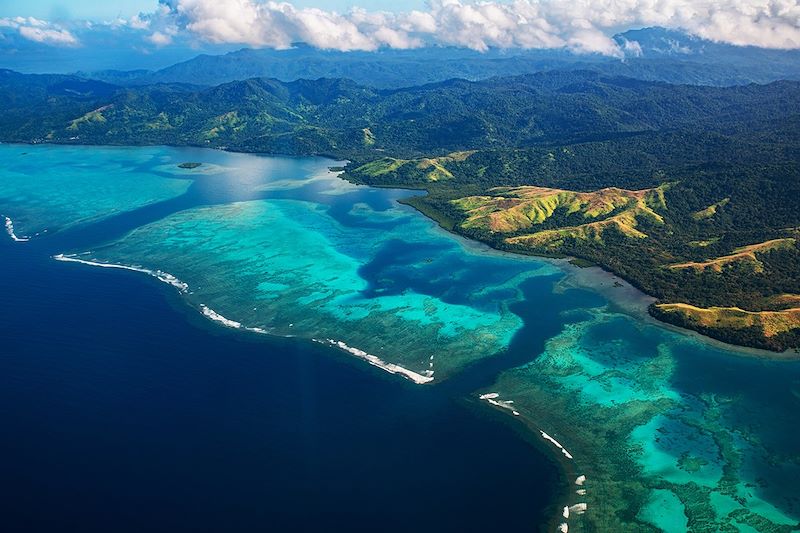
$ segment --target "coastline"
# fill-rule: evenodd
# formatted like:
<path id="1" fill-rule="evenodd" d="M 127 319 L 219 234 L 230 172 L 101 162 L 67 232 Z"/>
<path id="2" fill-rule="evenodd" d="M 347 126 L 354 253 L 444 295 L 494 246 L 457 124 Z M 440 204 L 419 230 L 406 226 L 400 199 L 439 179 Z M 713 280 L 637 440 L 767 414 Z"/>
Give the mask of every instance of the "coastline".
<path id="1" fill-rule="evenodd" d="M 742 357 L 749 357 L 777 361 L 800 361 L 800 352 L 790 350 L 778 352 L 757 348 L 727 343 L 701 333 L 695 330 L 674 325 L 660 320 L 650 314 L 648 307 L 657 300 L 635 287 L 622 277 L 599 266 L 581 267 L 570 264 L 567 260 L 552 260 L 560 265 L 566 273 L 565 278 L 558 283 L 556 290 L 565 290 L 569 288 L 583 288 L 593 290 L 605 297 L 615 309 L 645 322 L 667 330 L 687 335 L 708 345 L 728 351 Z"/>
<path id="2" fill-rule="evenodd" d="M 486 250 L 486 253 L 499 253 L 521 258 L 530 257 L 555 265 L 566 273 L 565 277 L 557 283 L 555 290 L 565 290 L 572 287 L 585 287 L 595 291 L 606 297 L 612 305 L 639 319 L 644 319 L 661 327 L 685 334 L 690 331 L 692 336 L 712 345 L 718 345 L 728 350 L 742 351 L 744 355 L 776 360 L 774 352 L 730 345 L 710 338 L 688 329 L 670 325 L 654 318 L 647 312 L 647 308 L 654 299 L 631 285 L 618 276 L 599 267 L 582 268 L 571 264 L 564 258 L 558 259 L 517 253 L 495 249 L 485 243 L 451 232 L 460 242 L 474 250 Z M 535 425 L 531 420 L 524 420 L 526 428 L 533 435 L 541 438 L 542 449 L 547 448 L 564 466 L 564 479 L 568 481 L 574 477 L 570 471 L 572 457 L 565 454 L 563 445 Z M 76 262 L 106 268 L 117 268 L 145 273 L 175 287 L 182 292 L 189 289 L 186 285 L 167 273 L 120 265 L 97 263 L 80 259 L 75 256 L 62 256 L 53 256 L 56 260 Z M 390 364 L 377 359 L 376 363 L 368 358 L 369 354 L 348 346 L 340 341 L 327 338 L 327 343 L 351 354 L 366 360 L 371 364 L 393 374 L 400 374 L 404 377 L 416 382 L 421 383 L 400 371 L 393 371 L 385 367 Z M 240 323 L 226 318 L 201 304 L 200 309 L 204 316 L 230 328 L 246 330 L 269 335 L 269 332 L 255 328 L 246 328 Z M 565 508 L 569 509 L 581 502 L 575 502 Z M 574 490 L 570 492 L 573 499 L 575 494 Z"/>
<path id="3" fill-rule="evenodd" d="M 593 290 L 605 297 L 622 312 L 668 330 L 685 334 L 710 345 L 734 352 L 738 355 L 776 361 L 800 361 L 800 348 L 778 352 L 750 346 L 728 343 L 702 333 L 691 328 L 679 326 L 660 320 L 649 312 L 649 306 L 657 301 L 657 299 L 633 285 L 631 281 L 616 273 L 598 265 L 586 266 L 578 266 L 570 262 L 578 258 L 570 256 L 557 257 L 530 253 L 520 253 L 496 248 L 489 243 L 468 237 L 445 225 L 442 221 L 419 209 L 413 203 L 401 202 L 434 222 L 442 229 L 464 241 L 480 244 L 497 253 L 508 254 L 518 257 L 533 257 L 556 266 L 566 273 L 566 278 L 557 284 L 563 289 L 571 282 L 577 288 L 583 288 Z M 390 188 L 394 187 L 376 185 L 373 187 Z M 341 179 L 348 179 L 345 172 Z"/>
<path id="4" fill-rule="evenodd" d="M 188 144 L 172 145 L 143 143 L 139 144 L 105 144 L 101 145 L 77 142 L 27 141 L 15 141 L 9 142 L 0 140 L 1 144 L 84 146 L 107 146 L 126 147 L 163 146 L 177 148 L 188 148 L 217 150 L 226 152 L 290 158 L 315 157 L 330 159 L 338 163 L 350 162 L 344 154 L 316 153 L 301 155 L 296 153 L 262 152 L 239 150 L 226 146 L 205 146 Z M 662 321 L 645 311 L 650 320 L 669 330 L 687 333 L 714 346 L 727 348 L 746 356 L 781 361 L 789 361 L 800 360 L 800 348 L 778 352 L 742 345 L 724 342 L 687 327 L 678 326 Z M 517 256 L 528 256 L 551 261 L 561 266 L 574 257 L 557 257 L 500 250 L 488 243 L 467 237 L 457 231 L 454 226 L 450 226 L 445 221 L 417 207 L 414 202 L 408 202 L 410 197 L 397 200 L 400 204 L 408 206 L 434 222 L 444 230 L 465 240 L 480 243 L 498 252 L 507 253 Z M 351 178 L 346 167 L 337 167 L 335 174 L 340 178 L 356 185 L 364 185 L 376 188 L 415 191 L 424 191 L 426 195 L 430 193 L 422 186 L 417 187 L 397 185 L 370 185 Z M 597 268 L 608 274 L 613 279 L 621 281 L 637 290 L 645 297 L 656 299 L 632 285 L 630 281 L 615 273 L 605 270 L 602 266 L 574 268 Z M 586 288 L 598 289 L 595 286 Z"/>

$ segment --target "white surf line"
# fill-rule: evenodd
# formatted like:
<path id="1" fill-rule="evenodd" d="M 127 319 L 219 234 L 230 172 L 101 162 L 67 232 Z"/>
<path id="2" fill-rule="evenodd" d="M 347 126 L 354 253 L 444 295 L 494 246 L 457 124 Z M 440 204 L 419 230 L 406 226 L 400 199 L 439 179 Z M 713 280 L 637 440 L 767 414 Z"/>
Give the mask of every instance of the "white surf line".
<path id="1" fill-rule="evenodd" d="M 514 415 L 519 416 L 519 413 L 512 407 L 513 400 L 506 401 L 500 400 L 500 394 L 495 391 L 479 395 L 479 399 L 486 401 L 492 405 L 505 409 L 511 410 Z M 581 515 L 587 511 L 588 506 L 584 501 L 570 506 L 563 506 L 562 515 L 566 521 L 573 514 Z M 553 444 L 567 459 L 574 460 L 572 454 L 567 450 L 555 439 L 544 431 L 539 429 L 542 438 Z M 579 475 L 575 481 L 575 485 L 582 487 L 586 481 L 586 475 Z M 562 522 L 557 526 L 557 531 L 567 533 L 569 528 L 567 522 Z M 575 492 L 583 497 L 586 493 L 586 489 L 580 488 Z"/>
<path id="2" fill-rule="evenodd" d="M 569 517 L 574 514 L 581 515 L 586 512 L 589 506 L 582 502 L 574 505 L 565 505 L 564 509 L 561 513 L 565 520 L 569 520 Z M 558 525 L 558 531 L 569 531 L 569 527 L 565 521 Z M 583 482 L 586 480 L 586 476 L 579 476 L 575 483 L 577 485 L 583 485 Z M 586 494 L 585 490 L 582 489 L 578 490 L 578 494 Z"/>
<path id="3" fill-rule="evenodd" d="M 584 502 L 580 502 L 573 505 L 563 507 L 562 515 L 565 520 L 567 520 L 573 515 L 579 515 L 583 514 L 587 511 L 588 507 L 587 503 Z M 586 480 L 586 475 L 581 475 L 576 478 L 575 483 L 578 486 L 583 486 Z M 558 526 L 557 532 L 568 532 L 568 524 L 564 522 Z M 586 495 L 586 489 L 579 489 L 575 492 L 579 495 Z M 552 441 L 552 438 L 547 439 Z"/>
<path id="4" fill-rule="evenodd" d="M 385 362 L 376 356 L 367 353 L 361 350 L 349 346 L 344 342 L 331 339 L 327 339 L 327 344 L 337 347 L 368 362 L 372 365 L 380 368 L 390 373 L 400 375 L 419 384 L 423 384 L 433 381 L 433 370 L 426 371 L 426 375 L 417 373 L 395 364 Z M 200 304 L 200 309 L 204 316 L 227 327 L 235 329 L 241 329 L 261 334 L 269 334 L 269 332 L 261 328 L 255 327 L 245 327 L 242 323 L 228 318 L 218 313 L 204 304 Z M 324 344 L 326 343 L 317 339 L 312 339 L 313 341 Z"/>
<path id="5" fill-rule="evenodd" d="M 502 408 L 510 410 L 515 416 L 519 416 L 519 412 L 514 409 L 513 405 L 514 401 L 512 400 L 505 401 L 499 400 L 500 394 L 495 392 L 480 394 L 479 399 L 484 400 L 493 405 Z M 554 445 L 561 451 L 563 455 L 569 459 L 574 459 L 570 452 L 563 447 L 559 442 L 542 430 L 538 429 L 542 437 Z M 584 481 L 585 479 L 584 475 L 579 479 L 583 478 Z"/>
<path id="6" fill-rule="evenodd" d="M 326 339 L 326 341 L 321 341 L 317 339 L 313 339 L 315 342 L 324 343 L 337 347 L 353 355 L 366 361 L 370 364 L 386 371 L 392 374 L 400 375 L 418 384 L 423 384 L 428 383 L 434 380 L 433 371 L 429 370 L 425 372 L 425 375 L 415 372 L 393 363 L 387 363 L 376 356 L 359 349 L 348 346 L 346 343 L 332 339 Z"/>
<path id="7" fill-rule="evenodd" d="M 179 291 L 184 293 L 188 291 L 188 285 L 169 273 L 159 270 L 152 270 L 138 267 L 93 261 L 81 259 L 73 255 L 58 254 L 52 257 L 58 261 L 79 263 L 86 265 L 104 268 L 110 268 L 134 271 L 147 274 L 178 289 Z"/>
<path id="8" fill-rule="evenodd" d="M 220 323 L 225 326 L 230 328 L 239 329 L 243 328 L 243 325 L 239 322 L 229 319 L 220 314 L 216 312 L 212 309 L 203 304 L 200 304 L 200 308 L 204 316 L 212 320 Z"/>
<path id="9" fill-rule="evenodd" d="M 563 515 L 566 520 L 572 514 L 584 514 L 587 510 L 588 507 L 586 503 L 576 503 L 575 505 L 569 506 L 564 506 Z M 586 481 L 586 475 L 579 475 L 575 481 L 575 486 L 582 487 Z M 584 488 L 580 488 L 575 491 L 580 496 L 585 496 L 587 491 Z"/>
<path id="10" fill-rule="evenodd" d="M 187 293 L 190 286 L 171 274 L 160 270 L 152 270 L 138 267 L 93 261 L 81 259 L 73 255 L 59 254 L 53 257 L 56 261 L 73 262 L 103 268 L 112 268 L 126 270 L 143 273 L 151 276 L 178 289 L 182 293 Z M 200 309 L 203 315 L 210 319 L 228 327 L 236 329 L 242 329 L 260 334 L 269 334 L 267 330 L 257 327 L 246 327 L 236 321 L 229 319 L 218 313 L 204 304 L 200 304 Z"/>
<path id="11" fill-rule="evenodd" d="M 541 435 L 544 439 L 549 441 L 555 445 L 568 459 L 573 459 L 573 457 L 559 442 L 549 435 L 543 431 L 539 429 Z"/>
<path id="12" fill-rule="evenodd" d="M 5 227 L 6 231 L 12 240 L 16 242 L 26 242 L 31 239 L 28 237 L 20 237 L 15 234 L 14 229 L 13 222 L 10 218 L 6 216 L 5 219 Z"/>
<path id="13" fill-rule="evenodd" d="M 343 342 L 328 339 L 327 343 L 337 347 L 367 361 L 369 363 L 390 373 L 400 375 L 419 384 L 429 383 L 434 380 L 433 361 L 433 355 L 429 361 L 429 368 L 423 375 L 392 363 L 388 363 L 373 355 L 358 349 L 349 346 Z M 111 268 L 134 271 L 150 275 L 177 288 L 181 292 L 186 293 L 189 289 L 188 285 L 169 273 L 159 270 L 152 270 L 138 267 L 93 261 L 81 259 L 73 255 L 58 254 L 52 257 L 58 261 L 71 262 L 104 268 Z M 223 316 L 204 304 L 200 304 L 200 310 L 204 316 L 229 328 L 246 330 L 260 334 L 269 334 L 269 332 L 259 327 L 246 327 L 241 323 Z M 316 339 L 311 339 L 317 342 L 323 342 Z"/>
<path id="14" fill-rule="evenodd" d="M 431 355 L 429 359 L 429 368 L 424 373 L 425 376 L 430 377 L 432 378 L 434 374 L 434 355 Z"/>
<path id="15" fill-rule="evenodd" d="M 247 327 L 237 321 L 228 318 L 215 311 L 204 304 L 200 304 L 200 309 L 203 315 L 211 320 L 219 323 L 227 327 L 235 329 L 240 329 L 264 335 L 270 335 L 270 332 L 260 327 Z"/>
<path id="16" fill-rule="evenodd" d="M 499 393 L 487 393 L 479 396 L 480 399 L 486 401 L 492 405 L 505 409 L 510 410 L 514 416 L 520 416 L 520 414 L 513 406 L 513 400 L 507 401 L 502 401 L 498 400 L 499 396 Z"/>
<path id="17" fill-rule="evenodd" d="M 581 514 L 585 513 L 588 507 L 589 506 L 585 503 L 576 503 L 576 504 L 569 507 L 569 512 L 577 514 Z"/>

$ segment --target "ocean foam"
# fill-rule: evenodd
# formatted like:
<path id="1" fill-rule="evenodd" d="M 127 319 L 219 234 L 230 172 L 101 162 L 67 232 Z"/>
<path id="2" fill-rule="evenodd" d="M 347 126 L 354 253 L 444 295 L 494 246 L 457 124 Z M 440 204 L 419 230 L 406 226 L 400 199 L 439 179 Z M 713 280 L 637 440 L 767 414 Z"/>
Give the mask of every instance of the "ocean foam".
<path id="1" fill-rule="evenodd" d="M 204 316 L 205 316 L 212 320 L 220 323 L 227 327 L 236 329 L 240 329 L 243 327 L 241 323 L 227 318 L 211 309 L 204 304 L 200 304 L 200 308 Z M 251 330 L 256 331 L 254 330 L 258 328 L 252 328 Z"/>
<path id="2" fill-rule="evenodd" d="M 520 416 L 520 413 L 513 408 L 514 400 L 500 400 L 500 394 L 496 392 L 490 392 L 479 395 L 479 399 L 483 400 L 494 406 L 511 411 L 514 416 Z M 572 506 L 564 506 L 562 513 L 564 519 L 569 519 L 571 513 L 582 514 L 587 510 L 587 503 L 579 503 Z M 540 433 L 543 438 L 551 443 L 560 450 L 565 457 L 571 460 L 574 459 L 570 452 L 563 447 L 558 441 L 548 434 L 540 429 Z M 576 479 L 575 484 L 579 486 L 583 485 L 586 479 L 585 475 L 581 475 Z M 561 523 L 558 527 L 558 531 L 568 532 L 568 527 L 567 523 Z M 578 495 L 585 495 L 586 491 L 582 489 L 578 489 Z"/>
<path id="3" fill-rule="evenodd" d="M 6 231 L 12 240 L 16 242 L 26 242 L 30 240 L 28 237 L 20 237 L 15 234 L 12 220 L 8 217 L 5 217 L 5 225 Z"/>
<path id="4" fill-rule="evenodd" d="M 582 514 L 585 513 L 588 507 L 586 503 L 577 503 L 577 504 L 570 506 L 569 509 L 570 512 L 578 514 Z"/>
<path id="5" fill-rule="evenodd" d="M 137 267 L 109 263 L 105 263 L 80 259 L 74 255 L 69 255 L 59 254 L 52 257 L 57 261 L 72 262 L 93 266 L 104 268 L 111 268 L 134 271 L 147 274 L 156 278 L 161 281 L 170 285 L 182 292 L 188 292 L 188 285 L 169 273 L 159 270 L 153 270 Z"/>
<path id="6" fill-rule="evenodd" d="M 429 368 L 423 375 L 392 363 L 388 363 L 373 355 L 358 349 L 349 346 L 343 342 L 328 338 L 327 342 L 360 358 L 375 366 L 393 374 L 398 374 L 419 384 L 433 382 L 432 357 Z M 57 261 L 72 262 L 104 268 L 111 268 L 134 271 L 150 275 L 177 288 L 181 292 L 188 292 L 188 285 L 169 273 L 159 270 L 154 270 L 138 267 L 80 259 L 75 255 L 58 254 L 52 257 Z M 236 329 L 243 329 L 260 334 L 270 334 L 266 330 L 256 327 L 244 327 L 242 323 L 228 318 L 222 315 L 202 303 L 200 309 L 204 316 L 225 326 Z"/>
<path id="7" fill-rule="evenodd" d="M 429 369 L 424 372 L 424 375 L 428 377 L 433 377 L 434 373 L 434 355 L 431 355 L 429 359 Z"/>
<path id="8" fill-rule="evenodd" d="M 332 339 L 327 339 L 327 343 L 331 345 L 339 348 L 366 361 L 372 365 L 382 369 L 390 373 L 400 375 L 418 384 L 424 384 L 433 381 L 433 371 L 426 371 L 426 376 L 392 363 L 387 363 L 376 356 L 359 349 L 348 346 L 346 343 Z M 317 342 L 323 342 L 316 339 L 313 339 Z"/>
<path id="9" fill-rule="evenodd" d="M 517 410 L 512 407 L 514 403 L 514 400 L 502 401 L 496 399 L 499 398 L 499 393 L 493 393 L 480 394 L 479 398 L 486 401 L 492 405 L 505 409 L 510 410 L 514 416 L 520 416 L 520 414 Z"/>
<path id="10" fill-rule="evenodd" d="M 188 292 L 189 286 L 185 283 L 170 273 L 159 270 L 152 270 L 144 268 L 110 263 L 105 263 L 81 259 L 73 255 L 58 254 L 52 257 L 57 261 L 72 262 L 103 268 L 112 268 L 144 273 L 172 286 L 184 293 Z M 227 318 L 202 303 L 200 309 L 204 316 L 225 326 L 237 329 L 244 329 L 255 333 L 267 335 L 271 333 L 262 328 L 256 327 L 245 327 L 239 322 Z"/>
<path id="11" fill-rule="evenodd" d="M 561 523 L 558 527 L 558 532 L 563 533 L 568 533 L 568 525 L 565 523 Z"/>
<path id="12" fill-rule="evenodd" d="M 541 435 L 544 439 L 549 441 L 554 444 L 558 448 L 559 448 L 564 455 L 569 459 L 573 459 L 573 456 L 556 440 L 552 437 L 546 433 L 544 431 L 540 430 Z"/>

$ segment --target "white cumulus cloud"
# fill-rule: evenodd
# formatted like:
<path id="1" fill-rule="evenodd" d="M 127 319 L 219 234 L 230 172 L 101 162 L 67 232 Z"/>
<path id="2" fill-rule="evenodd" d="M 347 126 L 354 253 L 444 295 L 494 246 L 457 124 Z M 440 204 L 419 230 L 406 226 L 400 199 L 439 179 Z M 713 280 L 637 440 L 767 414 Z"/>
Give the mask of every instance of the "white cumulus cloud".
<path id="1" fill-rule="evenodd" d="M 431 44 L 460 46 L 482 51 L 492 47 L 536 49 L 566 48 L 578 52 L 619 56 L 637 53 L 634 44 L 620 45 L 611 38 L 614 33 L 635 27 L 658 26 L 682 30 L 706 39 L 733 44 L 789 49 L 800 48 L 800 3 L 796 0 L 571 0 L 515 0 L 509 1 L 429 0 L 427 10 L 395 13 L 371 12 L 358 7 L 344 13 L 312 8 L 298 8 L 289 3 L 259 0 L 161 0 L 165 15 L 174 19 L 176 24 L 202 39 L 215 43 L 239 43 L 262 47 L 287 48 L 295 41 L 303 41 L 319 48 L 342 50 L 373 50 L 380 47 L 411 48 Z"/>
<path id="2" fill-rule="evenodd" d="M 387 12 L 358 8 L 343 12 L 307 7 L 298 7 L 287 1 L 263 0 L 162 0 L 153 12 L 96 26 L 101 29 L 115 29 L 137 33 L 144 42 L 160 47 L 180 42 L 199 41 L 216 44 L 233 44 L 284 49 L 302 41 L 318 48 L 345 51 L 378 49 L 383 47 L 403 49 L 432 45 L 458 46 L 483 51 L 493 48 L 566 49 L 579 53 L 595 53 L 618 57 L 642 55 L 636 43 L 613 40 L 613 35 L 635 27 L 662 26 L 716 42 L 783 49 L 800 49 L 800 0 L 428 0 L 427 9 L 404 12 Z M 92 30 L 67 23 L 61 26 L 37 19 L 20 17 L 0 19 L 0 28 L 9 27 L 27 39 L 53 45 L 72 46 L 79 44 L 77 36 Z"/>
<path id="3" fill-rule="evenodd" d="M 59 26 L 37 18 L 31 17 L 16 17 L 12 18 L 0 18 L 0 27 L 10 28 L 17 31 L 21 36 L 28 40 L 50 45 L 59 46 L 75 46 L 79 45 L 79 40 L 69 31 Z"/>
<path id="4" fill-rule="evenodd" d="M 155 45 L 159 47 L 169 45 L 172 41 L 172 37 L 169 35 L 160 31 L 155 31 L 146 38 L 150 42 Z"/>

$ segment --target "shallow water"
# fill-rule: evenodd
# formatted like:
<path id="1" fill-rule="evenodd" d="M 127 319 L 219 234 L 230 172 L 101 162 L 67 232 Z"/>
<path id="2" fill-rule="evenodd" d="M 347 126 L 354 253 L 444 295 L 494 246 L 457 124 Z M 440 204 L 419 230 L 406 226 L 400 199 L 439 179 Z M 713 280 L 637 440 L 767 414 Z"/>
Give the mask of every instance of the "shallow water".
<path id="1" fill-rule="evenodd" d="M 800 364 L 740 357 L 692 338 L 601 307 L 563 313 L 567 321 L 561 333 L 549 339 L 543 352 L 526 365 L 503 372 L 489 390 L 499 393 L 497 401 L 513 401 L 514 408 L 534 426 L 553 436 L 575 458 L 568 461 L 574 474 L 587 476 L 584 484 L 573 486 L 573 503 L 588 503 L 588 513 L 569 518 L 570 530 L 590 529 L 640 532 L 654 526 L 665 531 L 736 531 L 752 527 L 759 531 L 796 531 L 800 509 L 796 480 L 800 472 L 800 453 L 797 422 L 799 402 L 792 392 L 800 381 Z"/>
<path id="2" fill-rule="evenodd" d="M 318 530 L 341 526 L 347 530 L 528 531 L 545 521 L 560 483 L 556 465 L 499 418 L 446 389 L 422 387 L 372 367 L 342 351 L 298 339 L 287 339 L 221 327 L 185 304 L 189 295 L 142 273 L 54 261 L 51 256 L 71 250 L 92 250 L 143 225 L 205 210 L 270 206 L 286 189 L 328 202 L 325 214 L 308 213 L 326 231 L 346 232 L 357 224 L 376 234 L 418 218 L 392 201 L 405 192 L 358 190 L 358 208 L 344 210 L 336 198 L 353 187 L 330 177 L 327 160 L 263 158 L 218 152 L 147 148 L 153 177 L 170 180 L 173 165 L 202 158 L 206 166 L 192 172 L 188 193 L 139 208 L 133 203 L 78 220 L 65 209 L 54 209 L 43 223 L 54 230 L 23 243 L 0 239 L 1 293 L 0 405 L 6 438 L 0 440 L 0 468 L 6 488 L 0 501 L 4 529 L 105 531 L 178 530 Z M 317 253 L 354 280 L 368 250 L 351 234 L 352 251 L 345 254 L 329 243 Z M 437 252 L 466 273 L 469 264 L 494 265 L 497 260 L 476 250 L 461 255 L 463 243 L 449 241 L 439 243 Z M 458 292 L 422 274 L 411 277 L 441 306 L 455 305 Z M 25 147 L 48 152 L 49 165 L 67 170 L 75 164 L 74 148 Z M 0 202 L 0 212 L 15 214 L 19 232 L 28 232 L 37 221 L 26 217 L 26 203 Z M 291 245 L 292 240 L 271 243 L 257 232 L 247 238 L 241 225 L 229 233 L 235 242 Z M 371 264 L 378 287 L 392 263 L 391 256 Z M 500 316 L 487 296 L 473 313 Z M 91 179 L 74 182 L 77 196 L 91 197 Z M 34 209 L 59 199 L 44 187 Z M 295 233 L 317 246 L 327 237 Z M 119 149 L 119 157 L 129 157 L 130 149 Z M 282 210 L 298 203 L 287 198 Z M 103 149 L 111 160 L 117 149 Z M 116 194 L 110 184 L 102 194 Z M 506 266 L 512 276 L 521 268 Z M 217 268 L 212 261 L 198 266 Z"/>
<path id="3" fill-rule="evenodd" d="M 428 377 L 446 377 L 470 362 L 503 350 L 521 325 L 520 318 L 508 310 L 508 304 L 520 298 L 518 284 L 530 277 L 554 273 L 554 268 L 528 260 L 470 253 L 399 204 L 380 212 L 364 205 L 357 216 L 370 220 L 375 227 L 362 227 L 357 221 L 344 224 L 329 214 L 332 207 L 314 202 L 282 199 L 254 201 L 187 210 L 136 230 L 121 240 L 79 257 L 98 262 L 131 265 L 167 271 L 189 285 L 188 300 L 198 306 L 203 305 L 246 326 L 275 334 L 337 340 Z M 335 202 L 353 202 L 351 195 L 339 194 Z"/>
<path id="4" fill-rule="evenodd" d="M 2 179 L 0 183 L 0 214 L 12 219 L 16 233 L 21 239 L 46 231 L 52 232 L 78 224 L 91 222 L 124 211 L 136 209 L 153 203 L 182 195 L 193 182 L 183 177 L 184 172 L 177 168 L 167 168 L 157 174 L 153 172 L 153 162 L 165 159 L 160 148 L 113 148 L 95 147 L 90 150 L 80 147 L 59 147 L 57 151 L 41 146 L 13 145 L 0 145 L 0 157 L 2 161 Z"/>
<path id="5" fill-rule="evenodd" d="M 340 450 L 298 449 L 297 463 L 338 453 L 346 464 L 377 463 L 388 454 L 409 454 L 400 479 L 380 470 L 385 484 L 407 483 L 409 464 L 419 464 L 416 480 L 434 476 L 440 456 L 423 451 L 427 432 L 454 408 L 451 431 L 488 431 L 487 460 L 519 461 L 520 469 L 485 475 L 491 464 L 465 466 L 459 475 L 492 486 L 485 506 L 473 510 L 484 518 L 460 522 L 450 529 L 465 531 L 491 524 L 491 517 L 479 514 L 505 500 L 510 506 L 494 524 L 504 530 L 529 529 L 532 522 L 542 524 L 558 513 L 543 510 L 560 490 L 541 451 L 561 460 L 569 475 L 587 475 L 586 483 L 570 488 L 569 530 L 601 530 L 790 531 L 798 521 L 800 503 L 793 482 L 799 472 L 800 365 L 747 359 L 616 310 L 599 292 L 564 288 L 564 270 L 542 260 L 501 254 L 447 234 L 418 213 L 395 202 L 412 192 L 356 187 L 328 172 L 329 160 L 272 158 L 195 149 L 28 147 L 0 146 L 2 162 L 36 149 L 48 166 L 43 178 L 29 165 L 25 187 L 18 178 L 19 163 L 10 164 L 12 178 L 0 184 L 0 212 L 12 218 L 17 235 L 31 235 L 44 226 L 55 231 L 13 246 L 19 266 L 41 260 L 42 279 L 56 281 L 60 272 L 69 272 L 87 284 L 96 279 L 145 285 L 142 274 L 49 261 L 51 255 L 84 262 L 129 267 L 155 275 L 172 284 L 144 297 L 156 309 L 165 294 L 182 302 L 180 318 L 162 309 L 137 323 L 160 330 L 159 321 L 201 323 L 209 332 L 232 331 L 221 351 L 245 375 L 256 351 L 265 353 L 253 372 L 281 372 L 282 365 L 305 365 L 321 352 L 331 360 L 292 383 L 302 394 L 272 382 L 255 400 L 262 406 L 275 401 L 289 409 L 326 389 L 325 421 L 364 417 L 363 440 L 374 431 L 399 440 L 351 457 Z M 220 354 L 205 349 L 206 330 L 193 331 L 181 340 L 162 335 L 145 350 L 168 351 L 165 361 L 193 373 L 191 356 L 171 358 L 187 342 L 210 365 Z M 517 429 L 528 424 L 539 453 L 479 413 L 487 413 L 476 394 L 486 392 Z M 451 494 L 425 511 L 431 530 L 443 530 L 444 516 L 455 516 L 463 492 L 450 487 L 451 479 L 436 487 Z M 414 386 L 379 370 L 360 372 L 369 366 L 348 353 L 301 340 L 335 341 L 381 368 L 434 385 Z M 381 396 L 374 408 L 355 407 L 348 393 L 352 380 L 367 382 L 364 397 Z M 121 348 L 111 333 L 100 338 L 133 361 L 143 353 L 141 347 Z M 477 452 L 475 446 L 442 438 L 437 448 L 463 445 L 462 456 Z M 175 430 L 151 446 L 154 451 L 186 436 Z M 288 433 L 296 422 L 288 414 L 275 428 L 281 439 Z M 54 190 L 58 175 L 71 176 L 69 196 Z M 252 434 L 251 420 L 237 420 L 232 431 Z M 325 480 L 314 476 L 294 485 L 297 492 Z M 33 283 L 36 298 L 61 288 Z M 354 428 L 345 425 L 326 436 L 345 439 Z M 410 495 L 383 491 L 393 506 Z M 204 162 L 197 170 L 176 169 L 181 161 Z M 198 378 L 212 389 L 219 384 L 212 373 Z M 347 512 L 370 520 L 367 509 L 347 507 Z M 304 362 L 272 357 L 287 350 Z M 329 510 L 320 492 L 310 505 Z M 89 299 L 83 309 L 89 316 L 98 300 Z M 95 325 L 70 326 L 89 335 Z M 27 349 L 11 350 L 14 365 Z M 530 497 L 524 512 L 509 509 Z M 106 317 L 112 322 L 128 295 Z M 14 379 L 25 385 L 32 377 L 25 372 Z M 404 431 L 408 416 L 420 426 Z M 284 340 L 255 332 L 300 337 Z M 268 456 L 274 449 L 256 436 Z M 172 391 L 172 382 L 156 386 Z M 128 181 L 145 177 L 134 188 Z M 390 516 L 386 507 L 375 516 Z M 233 436 L 223 447 L 237 445 Z"/>

